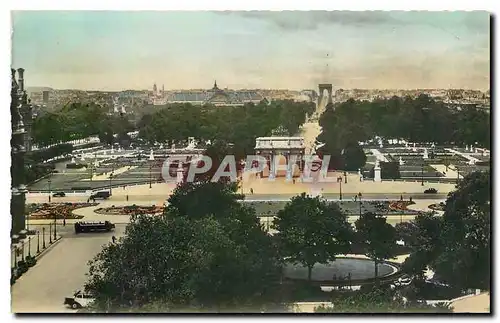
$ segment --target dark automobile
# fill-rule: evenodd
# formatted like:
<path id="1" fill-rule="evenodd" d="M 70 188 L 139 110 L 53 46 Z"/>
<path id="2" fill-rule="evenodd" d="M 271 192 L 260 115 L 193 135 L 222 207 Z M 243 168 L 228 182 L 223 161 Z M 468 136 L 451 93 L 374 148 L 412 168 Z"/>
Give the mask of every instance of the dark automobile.
<path id="1" fill-rule="evenodd" d="M 57 192 L 53 194 L 53 197 L 64 197 L 66 196 L 64 192 Z"/>
<path id="2" fill-rule="evenodd" d="M 437 194 L 438 191 L 434 188 L 431 188 L 424 190 L 424 194 Z"/>
<path id="3" fill-rule="evenodd" d="M 91 232 L 97 232 L 104 231 L 109 232 L 115 228 L 115 224 L 114 224 L 109 221 L 105 221 L 103 222 L 76 222 L 74 226 L 75 228 L 75 232 L 76 234 L 80 233 Z"/>
<path id="4" fill-rule="evenodd" d="M 93 194 L 90 197 L 91 200 L 98 199 L 108 199 L 111 195 L 109 191 L 100 191 Z"/>

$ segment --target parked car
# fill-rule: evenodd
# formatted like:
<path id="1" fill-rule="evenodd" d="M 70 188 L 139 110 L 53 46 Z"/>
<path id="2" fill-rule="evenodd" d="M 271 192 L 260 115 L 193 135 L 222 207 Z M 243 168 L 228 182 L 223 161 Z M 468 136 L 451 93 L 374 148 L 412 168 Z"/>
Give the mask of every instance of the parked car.
<path id="1" fill-rule="evenodd" d="M 89 306 L 94 300 L 95 300 L 93 296 L 87 293 L 86 293 L 79 290 L 74 293 L 73 297 L 66 297 L 64 301 L 64 305 L 67 305 L 74 309 L 77 309 Z"/>
<path id="2" fill-rule="evenodd" d="M 90 197 L 91 200 L 96 199 L 108 199 L 111 195 L 109 191 L 100 191 L 93 194 Z"/>
<path id="3" fill-rule="evenodd" d="M 53 197 L 64 197 L 66 196 L 64 192 L 57 192 L 53 194 Z"/>
<path id="4" fill-rule="evenodd" d="M 428 194 L 436 194 L 438 191 L 434 188 L 430 188 L 423 191 L 425 192 L 423 193 Z"/>
<path id="5" fill-rule="evenodd" d="M 104 231 L 109 232 L 115 228 L 115 224 L 114 224 L 109 221 L 105 221 L 103 222 L 76 222 L 74 225 L 75 230 L 75 234 L 89 232 L 93 232 Z"/>

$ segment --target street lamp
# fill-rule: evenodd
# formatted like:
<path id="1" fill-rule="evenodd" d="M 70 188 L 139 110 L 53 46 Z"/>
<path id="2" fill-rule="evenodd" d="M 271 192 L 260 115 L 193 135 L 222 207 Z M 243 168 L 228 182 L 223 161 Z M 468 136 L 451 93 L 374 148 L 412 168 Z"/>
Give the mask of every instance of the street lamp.
<path id="1" fill-rule="evenodd" d="M 359 214 L 361 218 L 362 214 L 362 203 L 361 205 L 362 201 L 361 203 L 362 193 L 360 192 L 358 193 L 359 207 Z"/>
<path id="2" fill-rule="evenodd" d="M 151 190 L 152 186 L 152 169 L 154 158 L 153 150 L 151 148 L 151 153 L 149 159 L 150 163 L 149 164 L 149 187 Z"/>
<path id="3" fill-rule="evenodd" d="M 112 171 L 109 177 L 109 187 L 110 197 L 112 194 L 112 183 L 113 173 Z"/>
<path id="4" fill-rule="evenodd" d="M 49 177 L 48 182 L 48 187 L 49 193 L 48 202 L 51 203 L 51 180 Z"/>
<path id="5" fill-rule="evenodd" d="M 39 238 L 40 234 L 39 230 L 37 230 L 37 254 L 41 253 L 40 252 L 40 240 Z"/>
<path id="6" fill-rule="evenodd" d="M 345 170 L 344 173 L 345 182 L 347 185 L 347 173 Z"/>
<path id="7" fill-rule="evenodd" d="M 339 181 L 340 186 L 339 193 L 339 198 L 341 202 L 342 200 L 342 181 Z"/>
<path id="8" fill-rule="evenodd" d="M 422 161 L 421 170 L 421 186 L 424 186 L 424 164 Z"/>
<path id="9" fill-rule="evenodd" d="M 54 239 L 53 237 L 54 243 L 57 239 L 56 234 L 57 217 L 57 214 L 58 213 L 54 212 Z"/>

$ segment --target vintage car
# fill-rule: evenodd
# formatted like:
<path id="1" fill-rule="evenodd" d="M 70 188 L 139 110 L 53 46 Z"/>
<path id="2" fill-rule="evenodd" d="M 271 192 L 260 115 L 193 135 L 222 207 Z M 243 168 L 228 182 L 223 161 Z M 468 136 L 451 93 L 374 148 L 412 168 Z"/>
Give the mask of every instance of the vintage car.
<path id="1" fill-rule="evenodd" d="M 64 301 L 64 305 L 67 305 L 74 309 L 77 309 L 89 306 L 94 300 L 93 296 L 89 294 L 79 290 L 74 293 L 73 297 L 66 297 Z"/>
<path id="2" fill-rule="evenodd" d="M 115 224 L 111 223 L 110 221 L 98 222 L 90 222 L 86 221 L 88 222 L 77 222 L 74 224 L 75 232 L 76 234 L 80 233 L 91 232 L 98 232 L 102 231 L 109 232 L 115 228 Z"/>

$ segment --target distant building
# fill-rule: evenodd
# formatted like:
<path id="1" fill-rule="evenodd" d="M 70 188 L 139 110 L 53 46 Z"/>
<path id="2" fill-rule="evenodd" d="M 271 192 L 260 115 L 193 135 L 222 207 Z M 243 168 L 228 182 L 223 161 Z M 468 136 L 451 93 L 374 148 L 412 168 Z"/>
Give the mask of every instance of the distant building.
<path id="1" fill-rule="evenodd" d="M 43 91 L 42 94 L 42 100 L 43 104 L 47 105 L 49 103 L 49 99 L 50 93 L 49 91 Z"/>
<path id="2" fill-rule="evenodd" d="M 244 90 L 237 91 L 218 88 L 217 82 L 215 81 L 213 88 L 205 91 L 180 91 L 174 92 L 167 97 L 166 103 L 189 103 L 195 105 L 211 104 L 217 106 L 234 106 L 243 105 L 246 103 L 252 103 L 256 104 L 261 102 L 264 98 L 261 94 L 256 91 Z"/>

